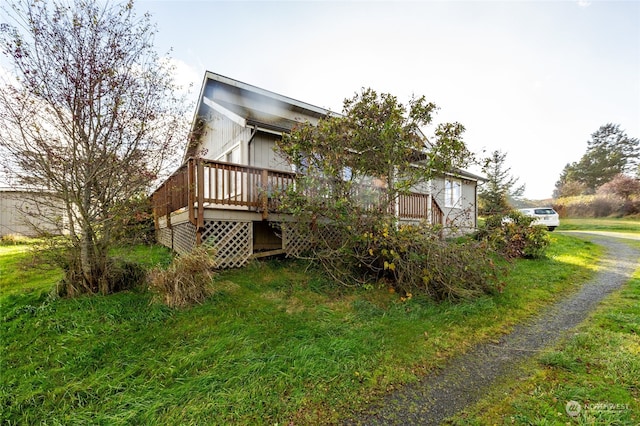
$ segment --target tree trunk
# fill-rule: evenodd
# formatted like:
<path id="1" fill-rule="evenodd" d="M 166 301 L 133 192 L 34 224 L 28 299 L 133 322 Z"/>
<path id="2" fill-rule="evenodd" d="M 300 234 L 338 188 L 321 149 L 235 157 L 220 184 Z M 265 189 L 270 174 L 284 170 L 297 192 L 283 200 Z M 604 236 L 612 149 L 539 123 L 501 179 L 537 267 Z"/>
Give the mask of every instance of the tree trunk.
<path id="1" fill-rule="evenodd" d="M 96 278 L 94 275 L 95 270 L 94 266 L 95 254 L 95 250 L 93 246 L 93 240 L 91 231 L 86 224 L 81 233 L 80 246 L 80 269 L 83 285 L 88 292 L 93 294 L 97 291 Z"/>

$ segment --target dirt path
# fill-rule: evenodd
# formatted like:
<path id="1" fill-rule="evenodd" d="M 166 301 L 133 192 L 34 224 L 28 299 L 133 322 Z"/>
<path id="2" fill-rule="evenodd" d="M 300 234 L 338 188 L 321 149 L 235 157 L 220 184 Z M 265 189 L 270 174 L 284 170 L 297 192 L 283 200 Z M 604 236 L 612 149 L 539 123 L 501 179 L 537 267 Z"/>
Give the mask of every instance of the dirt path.
<path id="1" fill-rule="evenodd" d="M 517 373 L 523 361 L 545 348 L 558 342 L 563 335 L 583 321 L 603 298 L 629 280 L 640 260 L 640 251 L 625 243 L 622 239 L 607 235 L 577 233 L 606 248 L 606 252 L 601 260 L 601 268 L 595 277 L 576 293 L 557 302 L 531 321 L 515 328 L 511 333 L 501 338 L 499 342 L 482 344 L 466 354 L 453 360 L 445 367 L 415 384 L 409 385 L 389 395 L 380 406 L 361 417 L 347 423 L 357 425 L 437 425 L 482 398 L 495 380 Z"/>

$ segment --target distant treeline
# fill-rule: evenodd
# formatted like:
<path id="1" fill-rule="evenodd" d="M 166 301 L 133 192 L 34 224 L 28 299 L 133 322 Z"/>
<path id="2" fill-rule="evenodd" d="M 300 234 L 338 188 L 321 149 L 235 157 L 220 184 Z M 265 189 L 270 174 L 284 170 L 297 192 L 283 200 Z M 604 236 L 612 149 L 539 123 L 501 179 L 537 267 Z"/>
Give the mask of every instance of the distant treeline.
<path id="1" fill-rule="evenodd" d="M 640 220 L 640 194 L 626 198 L 621 197 L 613 194 L 594 194 L 590 195 L 582 195 L 558 198 L 552 201 L 553 208 L 558 212 L 561 217 L 570 217 L 574 218 L 589 217 L 638 217 Z"/>

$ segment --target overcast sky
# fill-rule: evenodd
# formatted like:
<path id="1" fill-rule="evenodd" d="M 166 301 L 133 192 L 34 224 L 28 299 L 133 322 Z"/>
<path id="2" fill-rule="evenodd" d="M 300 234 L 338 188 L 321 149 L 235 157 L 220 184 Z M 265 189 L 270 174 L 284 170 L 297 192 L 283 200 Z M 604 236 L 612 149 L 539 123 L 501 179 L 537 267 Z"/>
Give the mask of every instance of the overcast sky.
<path id="1" fill-rule="evenodd" d="M 296 99 L 336 111 L 342 111 L 342 101 L 366 87 L 395 95 L 404 103 L 412 94 L 425 96 L 441 108 L 435 122 L 459 121 L 466 127 L 465 142 L 478 154 L 499 150 L 507 153 L 507 164 L 525 186 L 527 199 L 548 199 L 565 164 L 581 159 L 591 134 L 607 122 L 620 124 L 630 137 L 640 137 L 640 1 L 557 1 L 499 2 L 476 1 L 360 2 L 248 2 L 137 0 L 139 12 L 149 11 L 158 26 L 156 45 L 161 54 L 172 46 L 171 56 L 179 62 L 179 80 L 195 84 L 190 99 L 195 102 L 206 69 Z"/>

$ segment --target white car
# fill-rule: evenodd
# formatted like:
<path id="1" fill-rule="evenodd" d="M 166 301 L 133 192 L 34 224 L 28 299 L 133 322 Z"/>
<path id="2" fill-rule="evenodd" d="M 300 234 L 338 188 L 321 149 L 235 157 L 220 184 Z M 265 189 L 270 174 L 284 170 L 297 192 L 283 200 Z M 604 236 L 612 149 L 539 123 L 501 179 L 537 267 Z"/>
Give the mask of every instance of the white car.
<path id="1" fill-rule="evenodd" d="M 528 216 L 534 217 L 537 219 L 531 224 L 536 226 L 539 225 L 546 226 L 549 231 L 553 231 L 553 230 L 560 225 L 560 221 L 558 213 L 554 209 L 550 207 L 539 207 L 537 208 L 531 208 L 519 209 L 520 212 Z"/>

